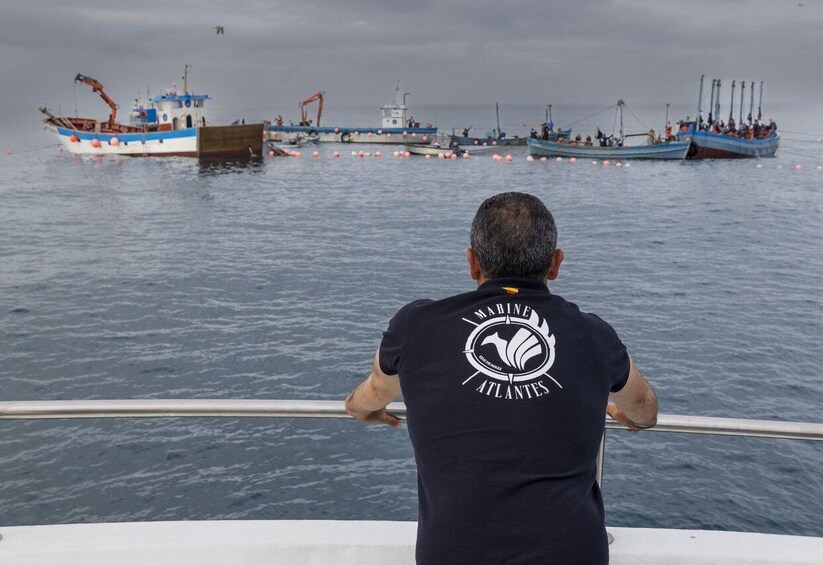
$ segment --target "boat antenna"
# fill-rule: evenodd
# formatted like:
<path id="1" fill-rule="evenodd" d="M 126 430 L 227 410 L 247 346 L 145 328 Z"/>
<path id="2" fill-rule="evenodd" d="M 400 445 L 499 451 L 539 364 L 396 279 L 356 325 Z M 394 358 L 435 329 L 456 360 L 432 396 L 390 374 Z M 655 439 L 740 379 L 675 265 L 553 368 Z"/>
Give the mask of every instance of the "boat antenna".
<path id="1" fill-rule="evenodd" d="M 763 81 L 761 81 L 760 84 L 760 90 L 758 108 L 758 120 L 759 122 L 762 118 L 762 108 L 763 86 Z"/>
<path id="2" fill-rule="evenodd" d="M 496 107 L 496 116 L 497 130 L 497 134 L 498 138 L 500 137 L 500 133 L 501 131 L 500 127 L 499 112 L 499 105 L 496 101 L 495 105 Z"/>
<path id="3" fill-rule="evenodd" d="M 695 122 L 695 126 L 699 127 L 702 122 L 702 98 L 703 94 L 704 74 L 701 75 L 700 84 L 698 104 L 697 114 Z"/>
<path id="4" fill-rule="evenodd" d="M 747 120 L 751 125 L 752 119 L 753 106 L 754 96 L 754 81 L 751 81 L 750 86 L 750 105 L 747 118 Z"/>
<path id="5" fill-rule="evenodd" d="M 730 107 L 729 117 L 729 121 L 733 121 L 733 110 L 734 96 L 734 92 L 736 84 L 736 80 L 733 80 L 731 88 Z"/>
<path id="6" fill-rule="evenodd" d="M 669 123 L 669 110 L 670 104 L 668 103 L 666 103 L 666 117 L 664 125 L 664 132 L 667 127 L 668 127 Z"/>
<path id="7" fill-rule="evenodd" d="M 708 119 L 708 124 L 711 126 L 713 123 L 714 118 L 713 117 L 714 103 L 715 87 L 717 82 L 716 78 L 712 80 L 710 101 Z"/>
<path id="8" fill-rule="evenodd" d="M 552 104 L 549 104 L 547 108 L 547 116 L 548 114 L 547 124 L 550 129 L 553 129 L 552 108 Z"/>
<path id="9" fill-rule="evenodd" d="M 739 118 L 738 125 L 743 122 L 743 109 L 745 92 L 746 82 L 741 80 L 741 88 L 739 114 Z"/>
<path id="10" fill-rule="evenodd" d="M 411 94 L 408 92 L 404 92 L 403 95 L 403 105 L 405 108 L 406 104 L 406 97 Z"/>
<path id="11" fill-rule="evenodd" d="M 717 89 L 715 103 L 715 115 L 714 113 L 715 120 L 720 120 L 720 99 L 721 79 L 717 79 Z"/>

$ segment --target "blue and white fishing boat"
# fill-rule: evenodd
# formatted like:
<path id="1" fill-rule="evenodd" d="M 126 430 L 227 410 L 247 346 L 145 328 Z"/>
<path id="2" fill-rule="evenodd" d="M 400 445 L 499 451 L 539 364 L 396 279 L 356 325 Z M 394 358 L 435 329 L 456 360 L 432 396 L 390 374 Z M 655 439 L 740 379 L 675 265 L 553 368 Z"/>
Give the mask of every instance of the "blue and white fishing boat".
<path id="1" fill-rule="evenodd" d="M 699 100 L 696 121 L 686 120 L 680 122 L 680 128 L 676 135 L 679 140 L 691 140 L 691 146 L 687 158 L 692 159 L 717 159 L 775 157 L 779 144 L 780 137 L 777 131 L 776 124 L 772 121 L 767 125 L 762 122 L 762 106 L 763 84 L 761 80 L 757 118 L 753 120 L 754 98 L 754 80 L 751 83 L 748 115 L 744 117 L 745 92 L 746 82 L 741 81 L 738 121 L 734 121 L 734 102 L 736 81 L 732 81 L 730 109 L 727 122 L 719 119 L 721 79 L 712 80 L 709 114 L 707 121 L 703 121 L 702 110 L 703 76 L 701 76 Z"/>
<path id="2" fill-rule="evenodd" d="M 43 125 L 57 136 L 64 150 L 74 155 L 176 156 L 197 157 L 247 157 L 251 155 L 261 156 L 264 132 L 262 123 L 218 126 L 208 124 L 204 108 L 210 97 L 204 94 L 196 94 L 188 89 L 188 66 L 186 64 L 183 79 L 183 92 L 178 92 L 175 85 L 147 103 L 136 102 L 129 115 L 129 124 L 117 123 L 117 105 L 105 92 L 101 83 L 79 73 L 74 81 L 87 84 L 106 101 L 112 111 L 107 121 L 86 118 L 54 116 L 46 107 L 39 108 L 46 116 Z"/>
<path id="3" fill-rule="evenodd" d="M 595 135 L 600 141 L 600 145 L 594 145 L 590 141 L 586 143 L 566 140 L 548 141 L 535 138 L 528 138 L 529 151 L 532 156 L 539 157 L 567 157 L 609 160 L 646 159 L 679 160 L 685 159 L 690 146 L 689 140 L 682 141 L 662 140 L 652 135 L 654 133 L 624 135 L 623 128 L 623 108 L 626 104 L 620 99 L 617 104 L 620 114 L 620 128 L 619 137 Z M 643 145 L 625 146 L 625 138 L 634 135 L 647 136 L 647 143 Z"/>
<path id="4" fill-rule="evenodd" d="M 268 126 L 268 136 L 272 142 L 290 143 L 308 140 L 323 142 L 388 144 L 427 144 L 434 140 L 438 129 L 430 123 L 423 127 L 411 117 L 407 117 L 406 97 L 410 93 L 403 93 L 401 103 L 399 99 L 400 90 L 397 86 L 393 103 L 381 106 L 382 118 L 381 127 L 340 126 L 319 126 L 322 113 L 322 96 L 315 95 L 301 103 L 301 120 L 299 125 L 285 125 L 280 117 L 272 124 Z M 314 123 L 307 119 L 303 110 L 305 103 L 314 99 L 319 101 L 318 112 Z"/>

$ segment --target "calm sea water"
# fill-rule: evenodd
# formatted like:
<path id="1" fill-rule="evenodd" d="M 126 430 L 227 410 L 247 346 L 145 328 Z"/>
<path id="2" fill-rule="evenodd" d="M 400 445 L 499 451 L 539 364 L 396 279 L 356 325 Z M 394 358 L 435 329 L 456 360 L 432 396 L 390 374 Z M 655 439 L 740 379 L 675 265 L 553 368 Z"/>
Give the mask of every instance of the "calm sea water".
<path id="1" fill-rule="evenodd" d="M 525 149 L 512 149 L 513 163 L 497 162 L 486 156 L 458 162 L 395 159 L 385 146 L 381 158 L 352 159 L 349 147 L 320 147 L 321 156 L 217 164 L 188 159 L 77 159 L 60 152 L 36 121 L 2 131 L 0 139 L 14 154 L 0 156 L 0 399 L 205 398 L 342 399 L 366 374 L 386 323 L 399 306 L 417 297 L 443 297 L 473 288 L 463 260 L 471 218 L 482 199 L 503 190 L 522 190 L 541 196 L 555 214 L 566 259 L 553 291 L 612 322 L 659 393 L 662 413 L 819 422 L 823 388 L 823 238 L 821 108 L 777 111 L 785 137 L 779 158 L 759 162 L 637 162 L 627 169 L 586 163 L 526 162 Z M 166 519 L 416 519 L 416 472 L 406 432 L 347 421 L 170 419 L 0 422 L 0 525 Z M 823 535 L 822 445 L 818 443 L 615 431 L 608 434 L 604 489 L 609 525 L 702 528 Z M 416 119 L 459 128 L 473 123 L 480 132 L 494 127 L 494 105 L 424 107 L 414 111 Z M 543 118 L 542 106 L 501 107 L 501 120 L 510 133 L 522 133 Z M 591 115 L 597 106 L 554 107 L 554 122 L 564 125 Z M 662 128 L 665 107 L 633 109 L 643 124 L 626 129 Z M 377 124 L 376 109 L 350 109 L 351 123 Z M 582 128 L 611 130 L 613 113 L 581 121 Z M 270 116 L 250 109 L 247 120 Z"/>

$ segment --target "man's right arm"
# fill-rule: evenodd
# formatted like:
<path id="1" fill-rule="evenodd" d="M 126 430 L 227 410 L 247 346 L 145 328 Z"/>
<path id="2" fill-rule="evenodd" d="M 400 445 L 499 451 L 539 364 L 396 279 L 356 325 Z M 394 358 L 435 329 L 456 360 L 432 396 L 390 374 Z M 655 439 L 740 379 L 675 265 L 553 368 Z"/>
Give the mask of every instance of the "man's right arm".
<path id="1" fill-rule="evenodd" d="M 621 390 L 610 394 L 607 412 L 612 418 L 626 426 L 631 431 L 637 431 L 653 427 L 657 422 L 658 404 L 656 395 L 652 386 L 642 375 L 630 357 L 630 367 L 628 380 Z"/>

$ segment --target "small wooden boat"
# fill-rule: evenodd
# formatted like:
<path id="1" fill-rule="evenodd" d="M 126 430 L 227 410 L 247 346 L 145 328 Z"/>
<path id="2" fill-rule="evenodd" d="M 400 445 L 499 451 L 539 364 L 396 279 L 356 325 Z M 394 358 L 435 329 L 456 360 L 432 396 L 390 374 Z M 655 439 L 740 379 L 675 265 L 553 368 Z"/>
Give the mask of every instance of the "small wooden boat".
<path id="1" fill-rule="evenodd" d="M 639 159 L 680 160 L 685 159 L 690 145 L 688 141 L 681 142 L 677 141 L 635 146 L 588 146 L 580 144 L 563 143 L 533 139 L 528 139 L 529 153 L 536 157 L 571 157 L 589 159 L 612 160 L 616 161 L 632 159 Z"/>
<path id="2" fill-rule="evenodd" d="M 501 130 L 499 116 L 499 104 L 496 103 L 497 128 L 488 133 L 485 137 L 470 136 L 469 132 L 472 126 L 463 129 L 462 135 L 457 135 L 453 133 L 450 137 L 450 143 L 468 148 L 484 146 L 523 146 L 527 145 L 527 138 L 518 136 L 508 137 L 506 133 Z M 548 108 L 546 122 L 544 122 L 540 136 L 545 140 L 555 140 L 569 136 L 571 129 L 555 130 L 550 118 L 550 105 Z M 532 130 L 532 137 L 538 137 L 538 131 Z"/>
<path id="3" fill-rule="evenodd" d="M 620 99 L 617 104 L 620 115 L 620 129 L 618 137 L 610 136 L 605 136 L 598 131 L 595 137 L 599 141 L 598 145 L 562 139 L 557 141 L 548 141 L 532 138 L 528 140 L 530 155 L 538 157 L 568 157 L 611 160 L 643 159 L 674 160 L 681 160 L 685 158 L 690 146 L 689 140 L 681 141 L 668 139 L 662 140 L 654 136 L 653 133 L 623 135 L 623 108 L 626 104 Z M 630 146 L 625 144 L 625 138 L 637 135 L 648 136 L 647 144 Z"/>
<path id="4" fill-rule="evenodd" d="M 410 145 L 405 145 L 405 151 L 413 155 L 440 157 L 449 158 L 453 155 L 460 157 L 467 151 L 458 147 L 442 147 L 436 144 L 428 145 Z"/>
<path id="5" fill-rule="evenodd" d="M 185 66 L 183 93 L 170 89 L 144 103 L 136 102 L 129 116 L 129 124 L 117 122 L 117 104 L 104 92 L 101 82 L 78 73 L 74 80 L 89 85 L 112 108 L 108 120 L 103 121 L 87 118 L 56 116 L 43 106 L 39 110 L 46 115 L 44 126 L 55 134 L 66 151 L 75 155 L 175 156 L 215 158 L 260 156 L 262 151 L 264 123 L 217 126 L 207 125 L 204 107 L 210 96 L 189 92 L 187 80 L 188 65 Z"/>

